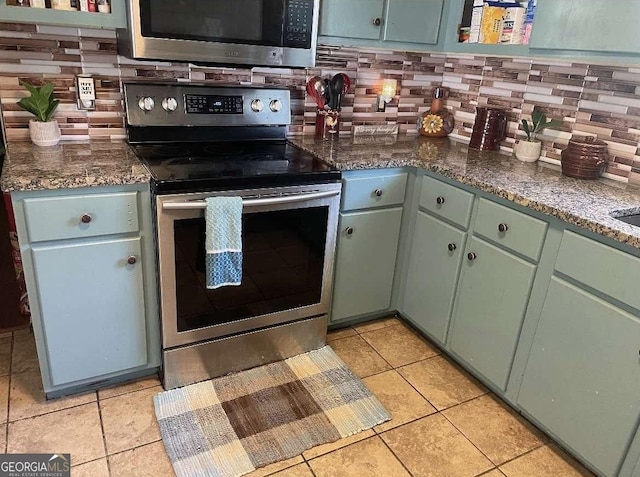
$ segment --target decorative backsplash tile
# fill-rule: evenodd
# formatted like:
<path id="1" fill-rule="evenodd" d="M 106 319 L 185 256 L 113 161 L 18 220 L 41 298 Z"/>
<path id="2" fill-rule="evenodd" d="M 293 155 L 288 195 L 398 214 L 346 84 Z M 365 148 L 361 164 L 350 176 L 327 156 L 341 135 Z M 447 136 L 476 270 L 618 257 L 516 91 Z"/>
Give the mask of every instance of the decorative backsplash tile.
<path id="1" fill-rule="evenodd" d="M 128 81 L 170 81 L 233 85 L 270 85 L 287 87 L 291 90 L 293 119 L 289 134 L 313 134 L 315 129 L 316 104 L 305 94 L 305 82 L 311 76 L 330 77 L 339 72 L 349 75 L 353 84 L 343 99 L 340 129 L 341 134 L 352 134 L 355 125 L 398 125 L 400 134 L 416 134 L 416 120 L 429 107 L 433 86 L 444 85 L 450 89 L 445 105 L 455 114 L 456 124 L 453 135 L 467 138 L 471 135 L 476 107 L 488 105 L 507 108 L 509 112 L 508 138 L 502 146 L 511 150 L 516 138 L 524 136 L 519 127 L 520 119 L 528 117 L 535 106 L 541 107 L 550 118 L 563 120 L 564 124 L 560 130 L 545 130 L 543 134 L 543 160 L 556 163 L 572 134 L 593 135 L 608 142 L 612 162 L 607 171 L 611 177 L 640 184 L 640 67 L 590 65 L 578 62 L 436 53 L 424 53 L 355 48 L 318 47 L 316 68 L 290 69 L 211 67 L 175 63 L 135 61 L 118 55 L 114 31 L 25 24 L 0 23 L 0 97 L 7 141 L 27 140 L 29 114 L 19 109 L 15 102 L 26 93 L 18 82 L 54 82 L 61 105 L 56 116 L 61 126 L 63 137 L 69 139 L 105 138 L 120 139 L 125 135 L 122 84 Z M 75 78 L 76 74 L 92 74 L 96 80 L 97 98 L 95 111 L 78 111 L 75 105 Z M 397 93 L 384 112 L 376 112 L 376 98 L 384 78 L 397 79 Z"/>

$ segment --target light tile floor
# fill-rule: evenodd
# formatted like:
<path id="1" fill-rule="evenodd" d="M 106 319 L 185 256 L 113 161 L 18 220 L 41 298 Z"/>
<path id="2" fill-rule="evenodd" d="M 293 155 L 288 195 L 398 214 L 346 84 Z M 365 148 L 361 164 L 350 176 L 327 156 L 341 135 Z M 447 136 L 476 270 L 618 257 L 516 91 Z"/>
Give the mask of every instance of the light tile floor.
<path id="1" fill-rule="evenodd" d="M 426 476 L 431 477 L 567 477 L 592 475 L 532 426 L 410 328 L 394 317 L 329 333 L 328 341 L 337 353 L 357 374 L 393 415 L 393 420 L 351 437 L 306 451 L 300 456 L 259 469 L 249 476 L 306 477 Z M 157 378 L 149 378 L 103 390 L 47 402 L 44 398 L 32 334 L 28 330 L 0 337 L 0 450 L 13 453 L 32 452 L 71 452 L 73 477 L 154 477 L 174 475 L 162 444 L 153 409 L 152 396 L 162 389 Z"/>

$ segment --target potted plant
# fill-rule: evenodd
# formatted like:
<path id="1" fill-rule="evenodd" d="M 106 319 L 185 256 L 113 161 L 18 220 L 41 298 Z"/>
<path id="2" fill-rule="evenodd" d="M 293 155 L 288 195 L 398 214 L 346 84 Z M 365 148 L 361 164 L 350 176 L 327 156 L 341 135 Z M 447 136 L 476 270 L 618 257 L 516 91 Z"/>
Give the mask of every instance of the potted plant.
<path id="1" fill-rule="evenodd" d="M 34 115 L 36 119 L 31 119 L 29 122 L 30 137 L 33 143 L 39 146 L 52 146 L 58 144 L 60 137 L 60 130 L 57 121 L 52 118 L 59 104 L 58 100 L 54 99 L 53 95 L 54 85 L 49 82 L 39 87 L 23 82 L 20 83 L 29 91 L 31 95 L 18 101 L 18 106 Z"/>
<path id="2" fill-rule="evenodd" d="M 561 126 L 563 122 L 556 120 L 552 120 L 548 121 L 544 112 L 535 106 L 531 116 L 531 123 L 525 119 L 521 120 L 523 129 L 526 135 L 526 139 L 520 139 L 515 145 L 514 150 L 516 157 L 520 160 L 526 162 L 533 162 L 537 161 L 541 153 L 541 143 L 536 137 L 539 132 L 546 128 L 552 128 Z"/>

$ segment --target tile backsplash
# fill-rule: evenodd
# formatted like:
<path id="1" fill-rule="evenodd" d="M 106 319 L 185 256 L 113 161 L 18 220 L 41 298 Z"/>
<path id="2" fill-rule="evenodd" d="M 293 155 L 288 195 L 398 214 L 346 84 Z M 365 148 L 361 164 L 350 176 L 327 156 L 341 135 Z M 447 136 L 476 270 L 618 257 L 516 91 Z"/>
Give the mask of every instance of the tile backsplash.
<path id="1" fill-rule="evenodd" d="M 401 134 L 415 134 L 417 117 L 428 108 L 433 87 L 440 84 L 450 89 L 446 104 L 456 117 L 455 137 L 470 137 L 477 105 L 490 105 L 508 108 L 510 118 L 508 138 L 503 147 L 510 150 L 516 139 L 524 134 L 519 129 L 520 118 L 528 118 L 535 105 L 540 106 L 550 118 L 563 120 L 563 128 L 556 130 L 545 130 L 543 134 L 543 160 L 556 163 L 572 134 L 593 135 L 608 142 L 612 161 L 607 171 L 610 177 L 640 184 L 640 67 L 590 65 L 581 62 L 436 53 L 329 47 L 319 46 L 316 68 L 305 69 L 240 68 L 210 67 L 175 63 L 134 61 L 118 55 L 114 31 L 26 24 L 0 23 L 0 102 L 8 141 L 27 140 L 29 114 L 19 109 L 15 102 L 26 93 L 18 82 L 55 82 L 55 94 L 62 102 L 56 115 L 65 139 L 122 139 L 125 133 L 121 83 L 128 81 L 170 81 L 233 85 L 264 85 L 285 86 L 292 91 L 293 122 L 289 129 L 290 134 L 314 134 L 316 104 L 305 94 L 305 81 L 314 74 L 324 77 L 343 71 L 352 78 L 352 86 L 342 105 L 341 134 L 351 134 L 355 125 L 397 124 Z M 78 111 L 75 105 L 75 78 L 76 74 L 90 74 L 96 79 L 97 99 L 95 112 Z M 398 80 L 397 94 L 384 112 L 376 112 L 375 103 L 380 84 L 385 77 Z"/>

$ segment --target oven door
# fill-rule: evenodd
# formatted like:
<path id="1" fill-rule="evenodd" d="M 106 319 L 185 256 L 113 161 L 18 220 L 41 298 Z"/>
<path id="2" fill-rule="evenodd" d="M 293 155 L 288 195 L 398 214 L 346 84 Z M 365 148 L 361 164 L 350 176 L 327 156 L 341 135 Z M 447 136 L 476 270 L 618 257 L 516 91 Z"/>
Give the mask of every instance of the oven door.
<path id="1" fill-rule="evenodd" d="M 239 63 L 257 65 L 295 66 L 314 66 L 317 35 L 319 0 L 153 0 L 130 0 L 129 15 L 130 42 L 125 51 L 135 58 L 158 59 L 212 63 Z M 126 36 L 125 31 L 118 34 Z"/>
<path id="2" fill-rule="evenodd" d="M 165 349 L 329 313 L 341 185 L 336 183 L 266 189 L 158 196 L 156 200 L 157 213 L 163 343 Z M 243 276 L 241 285 L 209 289 L 205 288 L 205 237 L 204 198 L 216 195 L 243 196 L 242 240 L 243 252 Z"/>

